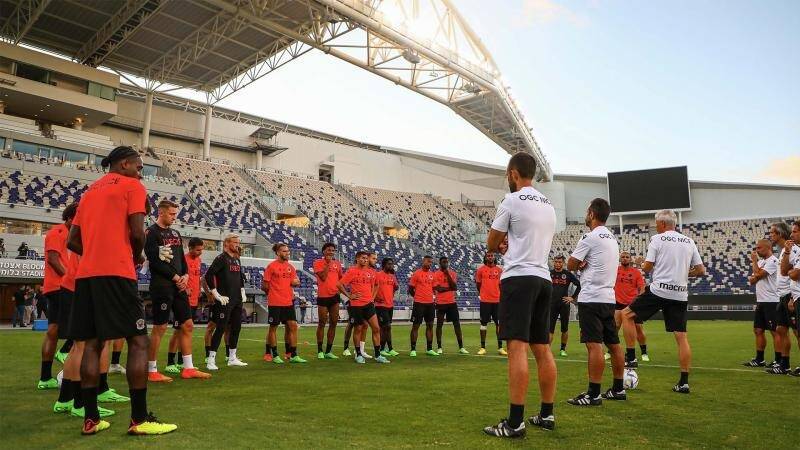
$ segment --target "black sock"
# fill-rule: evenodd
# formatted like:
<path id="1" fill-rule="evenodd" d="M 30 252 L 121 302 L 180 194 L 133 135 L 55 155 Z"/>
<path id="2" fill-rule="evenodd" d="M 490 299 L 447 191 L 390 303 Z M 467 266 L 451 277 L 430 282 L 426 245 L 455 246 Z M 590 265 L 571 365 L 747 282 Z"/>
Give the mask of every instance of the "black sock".
<path id="1" fill-rule="evenodd" d="M 227 344 L 225 345 L 226 351 L 226 357 L 230 357 L 230 348 Z"/>
<path id="2" fill-rule="evenodd" d="M 45 381 L 52 379 L 52 366 L 53 362 L 51 361 L 41 361 L 40 380 Z"/>
<path id="3" fill-rule="evenodd" d="M 386 343 L 389 351 L 391 351 L 393 350 L 392 341 L 391 339 L 387 339 Z"/>
<path id="4" fill-rule="evenodd" d="M 679 383 L 677 384 L 681 385 L 688 384 L 688 380 L 689 374 L 688 372 L 681 372 L 680 377 Z"/>
<path id="5" fill-rule="evenodd" d="M 561 343 L 561 347 L 559 348 L 563 351 L 567 349 L 566 348 L 567 344 L 563 343 Z"/>
<path id="6" fill-rule="evenodd" d="M 71 349 L 73 344 L 73 340 L 69 339 L 67 339 L 63 344 L 59 351 L 61 353 L 68 353 Z"/>
<path id="7" fill-rule="evenodd" d="M 618 379 L 614 378 L 612 390 L 615 392 L 620 392 L 624 390 L 623 379 Z"/>
<path id="8" fill-rule="evenodd" d="M 271 346 L 271 352 L 273 356 L 273 358 L 276 357 L 278 357 L 278 347 L 276 346 Z"/>
<path id="9" fill-rule="evenodd" d="M 432 346 L 433 344 L 431 340 L 428 340 L 426 346 L 428 351 L 430 351 L 432 350 Z"/>
<path id="10" fill-rule="evenodd" d="M 109 390 L 109 387 L 107 379 L 108 377 L 108 373 L 101 373 L 99 379 L 99 381 L 98 394 L 103 393 Z"/>
<path id="11" fill-rule="evenodd" d="M 148 414 L 147 407 L 147 389 L 129 389 L 131 406 L 131 419 L 138 424 L 144 421 Z"/>
<path id="12" fill-rule="evenodd" d="M 626 348 L 626 352 L 625 359 L 627 362 L 632 361 L 637 358 L 636 357 L 635 348 Z"/>
<path id="13" fill-rule="evenodd" d="M 70 379 L 63 378 L 61 386 L 59 392 L 58 402 L 63 403 L 67 402 L 73 398 L 73 385 Z"/>
<path id="14" fill-rule="evenodd" d="M 291 347 L 289 343 L 287 342 L 285 342 L 284 347 L 285 353 L 287 354 L 291 353 Z"/>
<path id="15" fill-rule="evenodd" d="M 349 340 L 345 340 L 343 346 L 344 344 L 344 350 L 347 350 L 349 347 Z"/>
<path id="16" fill-rule="evenodd" d="M 763 362 L 764 360 L 764 350 L 757 350 L 755 360 L 759 362 Z"/>
<path id="17" fill-rule="evenodd" d="M 210 353 L 210 348 L 212 347 L 208 346 L 205 346 L 205 353 L 206 357 L 209 357 Z"/>
<path id="18" fill-rule="evenodd" d="M 293 347 L 289 347 L 289 352 L 292 357 L 296 357 L 297 355 L 297 347 L 291 346 Z"/>
<path id="19" fill-rule="evenodd" d="M 554 405 L 553 403 L 541 403 L 540 410 L 540 417 L 545 418 L 553 415 Z"/>
<path id="20" fill-rule="evenodd" d="M 782 363 L 782 365 L 783 369 L 788 370 L 790 369 L 790 356 L 783 356 Z"/>
<path id="21" fill-rule="evenodd" d="M 414 351 L 416 350 L 416 343 L 411 343 L 411 350 Z"/>
<path id="22" fill-rule="evenodd" d="M 322 347 L 323 343 L 320 341 L 317 342 L 317 347 L 318 353 L 322 353 L 323 352 Z"/>
<path id="23" fill-rule="evenodd" d="M 524 410 L 524 405 L 510 404 L 509 414 L 508 421 L 509 426 L 515 429 L 519 427 L 523 420 Z"/>
<path id="24" fill-rule="evenodd" d="M 176 353 L 176 358 L 177 364 L 182 364 L 183 359 L 182 358 L 183 355 L 182 354 L 180 350 Z"/>
<path id="25" fill-rule="evenodd" d="M 458 337 L 457 335 L 457 340 L 459 349 L 463 348 L 463 339 L 461 335 L 459 335 Z"/>
<path id="26" fill-rule="evenodd" d="M 355 345 L 354 347 L 356 355 L 357 356 L 361 356 L 361 352 L 360 347 L 359 345 Z"/>
<path id="27" fill-rule="evenodd" d="M 374 354 L 375 358 L 379 358 L 377 357 L 381 356 L 380 354 L 380 350 L 381 348 L 379 344 L 378 346 L 374 346 Z"/>
<path id="28" fill-rule="evenodd" d="M 647 346 L 645 343 L 644 345 L 640 345 L 641 353 L 643 354 L 647 354 Z"/>
<path id="29" fill-rule="evenodd" d="M 265 346 L 265 354 L 271 354 L 271 347 L 269 343 L 266 343 Z"/>
<path id="30" fill-rule="evenodd" d="M 326 346 L 325 352 L 326 354 L 331 353 L 333 344 L 331 343 L 327 343 Z"/>
<path id="31" fill-rule="evenodd" d="M 498 345 L 498 349 L 502 349 L 503 347 L 502 340 L 498 339 L 497 343 Z"/>
<path id="32" fill-rule="evenodd" d="M 98 391 L 97 387 L 89 387 L 87 388 L 81 388 L 81 394 L 85 410 L 85 419 L 91 419 L 96 421 L 100 419 L 99 414 L 97 403 L 97 397 Z"/>
<path id="33" fill-rule="evenodd" d="M 485 348 L 485 338 L 481 338 L 481 348 Z"/>
<path id="34" fill-rule="evenodd" d="M 167 365 L 174 365 L 175 363 L 176 353 L 168 352 L 168 356 Z"/>
<path id="35" fill-rule="evenodd" d="M 71 381 L 72 385 L 73 398 L 74 400 L 73 404 L 73 408 L 78 409 L 83 408 L 84 404 L 81 385 L 80 386 L 80 381 L 75 381 Z"/>
<path id="36" fill-rule="evenodd" d="M 781 352 L 776 351 L 774 355 L 774 361 L 780 363 L 782 359 L 782 355 Z"/>
<path id="37" fill-rule="evenodd" d="M 120 364 L 121 351 L 112 351 L 111 364 Z"/>
<path id="38" fill-rule="evenodd" d="M 588 389 L 588 393 L 591 398 L 597 398 L 600 394 L 601 386 L 600 388 L 600 383 L 594 383 L 590 382 L 589 385 Z"/>

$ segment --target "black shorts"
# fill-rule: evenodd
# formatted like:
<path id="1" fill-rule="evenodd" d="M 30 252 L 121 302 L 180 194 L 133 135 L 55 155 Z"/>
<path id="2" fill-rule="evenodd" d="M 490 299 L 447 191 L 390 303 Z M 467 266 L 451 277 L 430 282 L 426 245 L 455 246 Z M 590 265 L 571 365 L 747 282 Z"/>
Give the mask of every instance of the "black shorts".
<path id="1" fill-rule="evenodd" d="M 777 324 L 776 320 L 777 318 L 777 307 L 778 303 L 770 302 L 758 302 L 756 306 L 754 313 L 753 327 L 759 329 L 773 331 L 775 331 Z"/>
<path id="2" fill-rule="evenodd" d="M 164 287 L 150 287 L 150 296 L 152 304 L 153 320 L 153 325 L 163 325 L 169 322 L 171 312 L 174 321 L 181 324 L 192 317 L 187 295 L 185 291 L 179 291 L 176 286 Z"/>
<path id="3" fill-rule="evenodd" d="M 352 325 L 361 325 L 369 320 L 376 315 L 376 309 L 374 303 L 370 303 L 362 306 L 351 306 L 348 308 L 349 322 Z"/>
<path id="4" fill-rule="evenodd" d="M 55 303 L 59 303 L 58 310 L 58 339 L 68 339 L 72 337 L 69 335 L 70 319 L 74 297 L 74 293 L 66 289 L 61 289 L 56 296 L 49 297 L 48 301 L 51 305 Z M 48 315 L 50 312 L 50 308 L 48 304 Z"/>
<path id="5" fill-rule="evenodd" d="M 617 311 L 621 311 L 630 306 L 630 304 L 623 304 L 619 302 L 615 303 L 615 308 Z M 643 324 L 643 322 L 639 316 L 635 316 L 633 321 L 637 324 Z"/>
<path id="6" fill-rule="evenodd" d="M 580 343 L 602 343 L 608 345 L 614 345 L 620 343 L 614 315 L 615 315 L 615 305 L 602 303 L 578 303 L 578 312 L 580 328 Z"/>
<path id="7" fill-rule="evenodd" d="M 317 297 L 317 306 L 320 307 L 329 308 L 340 303 L 341 299 L 339 294 L 329 297 Z"/>
<path id="8" fill-rule="evenodd" d="M 550 301 L 549 332 L 552 335 L 555 331 L 556 324 L 559 318 L 561 322 L 560 331 L 564 333 L 568 332 L 570 312 L 570 303 L 567 303 L 560 299 L 555 299 Z"/>
<path id="9" fill-rule="evenodd" d="M 552 285 L 551 280 L 535 276 L 517 276 L 503 279 L 500 286 L 501 296 L 499 306 L 499 338 L 503 340 L 518 340 L 534 344 L 547 344 L 549 340 L 549 324 L 550 302 L 552 291 Z"/>
<path id="10" fill-rule="evenodd" d="M 48 325 L 59 325 L 59 316 L 61 294 L 61 289 L 45 294 L 47 305 L 47 309 L 46 316 L 48 321 Z"/>
<path id="11" fill-rule="evenodd" d="M 230 301 L 227 305 L 223 305 L 217 301 L 212 304 L 210 308 L 209 322 L 213 322 L 218 327 L 224 327 L 230 323 L 241 324 L 242 302 L 237 300 L 238 301 Z"/>
<path id="12" fill-rule="evenodd" d="M 100 276 L 80 279 L 76 280 L 76 289 L 73 301 L 68 335 L 78 341 L 96 338 L 103 341 L 107 340 L 130 337 L 147 334 L 147 327 L 145 323 L 143 301 L 138 295 L 136 280 L 114 276 Z"/>
<path id="13" fill-rule="evenodd" d="M 435 308 L 433 303 L 422 303 L 414 302 L 412 309 L 411 321 L 415 325 L 420 325 L 423 321 L 427 324 L 432 324 L 434 320 L 435 314 Z"/>
<path id="14" fill-rule="evenodd" d="M 791 314 L 788 307 L 788 303 L 790 299 L 790 295 L 788 294 L 780 298 L 780 299 L 776 306 L 776 325 L 781 327 L 794 328 L 795 326 L 793 314 Z"/>
<path id="15" fill-rule="evenodd" d="M 376 313 L 378 317 L 378 321 L 380 326 L 384 326 L 391 325 L 393 318 L 393 308 L 389 307 L 375 307 Z"/>
<path id="16" fill-rule="evenodd" d="M 499 318 L 498 313 L 499 303 L 484 302 L 480 302 L 480 321 L 481 325 L 486 326 L 492 320 L 497 326 Z"/>
<path id="17" fill-rule="evenodd" d="M 268 324 L 272 326 L 276 326 L 279 324 L 286 324 L 290 321 L 296 321 L 296 314 L 294 306 L 268 306 Z"/>
<path id="18" fill-rule="evenodd" d="M 453 303 L 452 304 L 436 305 L 436 313 L 437 321 L 441 322 L 448 321 L 452 323 L 459 323 L 460 319 L 457 304 Z"/>
<path id="19" fill-rule="evenodd" d="M 663 312 L 666 332 L 686 332 L 687 328 L 687 306 L 688 302 L 676 300 L 666 299 L 653 294 L 648 285 L 643 293 L 638 296 L 628 307 L 636 314 L 637 318 L 643 322 L 647 320 L 660 310 Z"/>

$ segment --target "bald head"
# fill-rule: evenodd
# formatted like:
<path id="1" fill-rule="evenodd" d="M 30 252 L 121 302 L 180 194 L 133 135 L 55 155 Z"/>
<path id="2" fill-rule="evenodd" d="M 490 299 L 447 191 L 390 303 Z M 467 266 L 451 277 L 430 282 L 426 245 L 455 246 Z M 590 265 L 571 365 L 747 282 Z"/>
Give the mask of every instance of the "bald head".
<path id="1" fill-rule="evenodd" d="M 757 254 L 762 258 L 766 258 L 770 257 L 773 253 L 772 246 L 772 242 L 767 239 L 759 239 L 756 243 L 756 247 L 755 249 Z"/>

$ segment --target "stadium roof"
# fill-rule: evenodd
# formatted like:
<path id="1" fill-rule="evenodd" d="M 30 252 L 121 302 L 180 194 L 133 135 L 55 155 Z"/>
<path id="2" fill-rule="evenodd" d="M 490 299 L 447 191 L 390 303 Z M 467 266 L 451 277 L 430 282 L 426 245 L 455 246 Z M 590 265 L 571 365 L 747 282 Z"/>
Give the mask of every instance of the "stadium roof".
<path id="1" fill-rule="evenodd" d="M 552 172 L 520 110 L 501 81 L 501 75 L 489 53 L 449 0 L 417 0 L 411 4 L 402 0 L 197 0 L 168 1 L 164 0 L 0 0 L 0 36 L 15 44 L 22 43 L 57 53 L 83 64 L 111 69 L 130 81 L 136 77 L 145 79 L 147 88 L 164 90 L 187 88 L 205 92 L 209 103 L 213 104 L 313 49 L 325 52 L 448 106 L 508 152 L 526 151 L 536 157 L 542 170 L 537 177 L 550 180 Z"/>

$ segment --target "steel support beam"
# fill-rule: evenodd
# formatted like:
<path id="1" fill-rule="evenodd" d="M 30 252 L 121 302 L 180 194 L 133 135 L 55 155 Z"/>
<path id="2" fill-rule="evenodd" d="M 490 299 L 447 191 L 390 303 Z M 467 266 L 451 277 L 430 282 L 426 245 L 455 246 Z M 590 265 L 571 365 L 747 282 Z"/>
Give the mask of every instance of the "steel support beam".
<path id="1" fill-rule="evenodd" d="M 6 40 L 16 45 L 21 41 L 44 11 L 51 0 L 18 0 L 19 2 L 9 16 L 0 31 L 0 35 Z"/>

